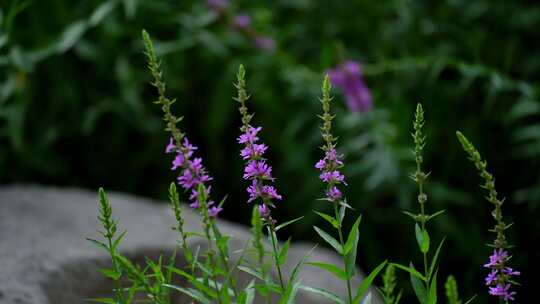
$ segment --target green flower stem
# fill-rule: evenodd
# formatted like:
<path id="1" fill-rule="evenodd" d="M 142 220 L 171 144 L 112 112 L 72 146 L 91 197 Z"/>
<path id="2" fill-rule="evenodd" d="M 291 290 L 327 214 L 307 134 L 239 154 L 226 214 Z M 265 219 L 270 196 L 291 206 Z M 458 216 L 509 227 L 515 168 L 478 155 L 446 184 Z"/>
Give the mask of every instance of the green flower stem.
<path id="1" fill-rule="evenodd" d="M 263 219 L 260 215 L 257 206 L 255 205 L 252 212 L 252 229 L 253 239 L 252 243 L 257 252 L 257 256 L 261 274 L 264 284 L 268 286 L 268 273 L 266 268 L 264 259 L 265 255 L 265 251 L 264 247 L 262 230 L 263 226 Z M 266 294 L 266 300 L 267 304 L 271 304 L 272 300 L 271 295 L 268 288 Z"/>
<path id="2" fill-rule="evenodd" d="M 334 205 L 335 219 L 338 224 L 338 228 L 337 228 L 341 247 L 344 248 L 345 243 L 344 241 L 341 222 L 339 218 L 338 202 L 336 201 L 332 204 Z M 348 275 L 347 274 L 347 278 L 346 282 L 347 282 L 348 301 L 347 303 L 351 304 L 353 300 L 352 293 L 351 285 L 351 281 Z M 341 255 L 343 259 L 343 265 L 345 269 L 346 267 L 346 262 L 347 264 L 346 257 L 343 253 Z M 329 186 L 330 190 L 331 186 Z"/>
<path id="3" fill-rule="evenodd" d="M 212 239 L 210 218 L 208 214 L 208 210 L 206 202 L 206 198 L 200 200 L 200 207 L 203 218 L 203 227 L 206 240 L 207 238 L 208 246 L 207 256 L 208 262 L 211 268 L 212 278 L 214 282 L 214 288 L 218 294 L 217 299 L 218 304 L 221 303 L 219 294 L 221 293 L 220 289 L 218 285 L 217 275 L 215 271 L 217 267 L 214 257 L 216 255 L 213 247 L 213 243 Z M 199 198 L 204 197 L 204 195 L 199 194 Z"/>
<path id="4" fill-rule="evenodd" d="M 280 264 L 279 263 L 279 246 L 278 242 L 276 238 L 276 230 L 275 225 L 273 221 L 274 220 L 270 218 L 270 219 L 266 221 L 268 225 L 272 246 L 273 252 L 273 256 L 275 261 L 281 288 L 282 294 L 285 290 L 285 286 L 283 277 Z M 267 203 L 263 199 L 263 203 L 267 205 L 267 207 L 268 207 Z"/>
<path id="5" fill-rule="evenodd" d="M 223 265 L 224 269 L 227 274 L 229 278 L 229 283 L 235 297 L 237 299 L 238 295 L 236 288 L 236 283 L 234 278 L 230 273 L 231 271 L 228 262 L 227 256 L 227 252 L 223 251 L 225 250 L 219 246 L 218 245 L 219 257 Z M 216 223 L 215 219 L 210 219 L 210 223 L 211 225 L 212 231 L 217 242 L 220 242 L 222 235 Z"/>
<path id="6" fill-rule="evenodd" d="M 415 131 L 412 135 L 415 145 L 414 151 L 416 166 L 416 171 L 413 175 L 413 179 L 417 182 L 419 194 L 418 195 L 418 201 L 420 205 L 420 214 L 417 218 L 420 223 L 422 234 L 426 229 L 426 225 L 427 217 L 425 213 L 425 204 L 427 201 L 427 195 L 424 193 L 423 186 L 428 174 L 424 173 L 422 170 L 423 157 L 422 153 L 425 145 L 425 137 L 422 133 L 422 128 L 424 125 L 424 112 L 420 103 L 416 107 L 415 119 L 413 126 Z M 423 251 L 424 276 L 426 277 L 426 288 L 430 279 L 429 277 L 427 251 Z"/>

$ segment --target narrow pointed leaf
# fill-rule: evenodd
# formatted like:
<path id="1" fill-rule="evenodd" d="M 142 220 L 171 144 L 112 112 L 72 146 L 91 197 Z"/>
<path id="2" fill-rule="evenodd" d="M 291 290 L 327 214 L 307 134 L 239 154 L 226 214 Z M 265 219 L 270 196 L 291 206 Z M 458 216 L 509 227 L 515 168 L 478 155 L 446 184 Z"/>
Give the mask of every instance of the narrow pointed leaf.
<path id="1" fill-rule="evenodd" d="M 327 233 L 321 229 L 315 226 L 314 227 L 315 231 L 329 244 L 340 254 L 342 254 L 343 250 L 342 247 L 338 241 Z"/>
<path id="2" fill-rule="evenodd" d="M 309 286 L 301 285 L 300 284 L 299 289 L 319 295 L 335 303 L 340 304 L 345 304 L 345 301 L 341 300 L 337 295 L 331 292 L 321 288 L 311 287 Z"/>
<path id="3" fill-rule="evenodd" d="M 328 222 L 334 227 L 337 229 L 339 228 L 339 224 L 336 220 L 336 219 L 331 216 L 321 212 L 314 211 L 315 213 Z"/>
<path id="4" fill-rule="evenodd" d="M 378 266 L 366 277 L 363 280 L 359 286 L 356 293 L 353 303 L 360 303 L 360 301 L 364 295 L 368 290 L 373 281 L 379 273 L 385 266 L 387 263 L 387 261 L 384 261 Z"/>
<path id="5" fill-rule="evenodd" d="M 351 250 L 353 246 L 353 244 L 358 237 L 358 228 L 362 217 L 361 214 L 353 225 L 349 233 L 348 238 L 345 244 L 343 249 L 343 253 L 344 255 L 348 254 Z"/>
<path id="6" fill-rule="evenodd" d="M 441 249 L 445 241 L 445 238 L 443 238 L 440 243 L 433 257 L 428 274 L 429 278 L 430 277 L 433 272 L 437 263 Z"/>
<path id="7" fill-rule="evenodd" d="M 414 291 L 420 303 L 421 304 L 427 304 L 427 292 L 423 282 L 420 281 L 418 277 L 411 272 L 410 273 L 410 280 Z M 410 269 L 415 269 L 411 261 L 410 265 Z"/>
<path id="8" fill-rule="evenodd" d="M 400 269 L 405 271 L 414 276 L 420 279 L 425 282 L 426 280 L 426 278 L 420 273 L 414 269 L 412 268 L 407 267 L 403 265 L 395 263 L 392 263 L 390 264 Z"/>
<path id="9" fill-rule="evenodd" d="M 304 217 L 302 216 L 300 217 L 299 217 L 295 219 L 291 220 L 279 225 L 276 227 L 276 231 L 277 231 L 293 223 L 302 219 Z"/>
<path id="10" fill-rule="evenodd" d="M 311 262 L 306 264 L 313 266 L 314 266 L 319 268 L 330 272 L 335 275 L 338 279 L 346 280 L 347 276 L 346 272 L 342 269 L 335 265 L 327 263 L 319 262 Z"/>

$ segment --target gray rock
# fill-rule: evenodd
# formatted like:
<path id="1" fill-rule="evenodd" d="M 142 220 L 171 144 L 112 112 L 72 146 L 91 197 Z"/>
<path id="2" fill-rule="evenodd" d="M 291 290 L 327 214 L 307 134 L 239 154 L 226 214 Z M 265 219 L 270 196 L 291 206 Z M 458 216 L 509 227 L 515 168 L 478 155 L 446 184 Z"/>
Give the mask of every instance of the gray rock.
<path id="1" fill-rule="evenodd" d="M 109 263 L 108 256 L 84 238 L 95 237 L 98 227 L 97 216 L 97 193 L 92 191 L 38 186 L 0 186 L 0 304 L 63 304 L 84 303 L 84 299 L 105 295 L 110 292 L 111 284 L 97 272 L 98 268 L 106 267 Z M 108 192 L 114 217 L 120 220 L 120 228 L 129 230 L 121 246 L 123 252 L 134 259 L 143 262 L 145 256 L 155 258 L 161 254 L 171 254 L 175 249 L 177 234 L 171 228 L 175 223 L 167 204 L 158 204 L 148 199 L 120 193 Z M 315 287 L 323 287 L 343 296 L 346 292 L 344 284 L 322 271 L 306 265 L 301 274 L 302 284 Z M 219 224 L 223 233 L 233 236 L 231 251 L 242 248 L 250 236 L 247 227 L 220 220 Z M 293 266 L 312 246 L 308 244 L 292 244 L 285 272 L 289 274 Z M 340 264 L 340 259 L 330 251 L 322 248 L 317 248 L 311 256 L 310 260 L 330 262 Z M 184 210 L 187 230 L 198 230 L 200 226 L 198 216 L 189 210 Z M 328 301 L 314 295 L 301 292 L 297 298 L 297 303 L 328 303 Z M 202 242 L 194 241 L 190 246 L 205 246 Z M 358 286 L 362 277 L 356 277 L 353 286 Z M 247 275 L 243 274 L 244 281 L 248 280 Z"/>

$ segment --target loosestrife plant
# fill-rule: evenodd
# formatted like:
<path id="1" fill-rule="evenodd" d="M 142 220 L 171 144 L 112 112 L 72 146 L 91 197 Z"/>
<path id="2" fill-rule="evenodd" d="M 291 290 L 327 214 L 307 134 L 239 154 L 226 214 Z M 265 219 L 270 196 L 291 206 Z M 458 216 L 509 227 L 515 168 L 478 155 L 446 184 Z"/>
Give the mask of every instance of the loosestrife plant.
<path id="1" fill-rule="evenodd" d="M 318 227 L 313 227 L 316 233 L 342 257 L 338 265 L 317 261 L 308 261 L 311 251 L 299 260 L 290 271 L 283 271 L 291 241 L 280 242 L 277 234 L 280 229 L 302 219 L 298 218 L 281 223 L 272 214 L 272 210 L 281 204 L 283 197 L 274 186 L 275 178 L 265 154 L 269 148 L 261 139 L 262 127 L 253 124 L 254 115 L 249 111 L 247 102 L 250 98 L 246 90 L 246 72 L 242 64 L 238 69 L 236 86 L 239 111 L 241 115 L 240 134 L 237 139 L 240 146 L 240 156 L 245 162 L 243 178 L 246 182 L 247 198 L 245 204 L 252 205 L 251 238 L 242 249 L 231 251 L 229 247 L 230 237 L 221 233 L 217 219 L 224 206 L 225 198 L 218 203 L 212 199 L 211 186 L 212 177 L 203 164 L 203 160 L 197 153 L 197 147 L 189 141 L 179 125 L 183 118 L 172 113 L 171 106 L 177 101 L 167 97 L 159 62 L 148 34 L 143 30 L 143 39 L 148 66 L 153 79 L 151 84 L 156 88 L 158 99 L 154 102 L 161 107 L 166 130 L 169 134 L 169 141 L 164 153 L 173 155 L 171 168 L 177 175 L 176 181 L 169 185 L 169 201 L 176 223 L 173 228 L 178 234 L 178 247 L 185 262 L 181 267 L 176 262 L 176 251 L 166 260 L 162 255 L 155 261 L 147 260 L 145 265 L 136 264 L 123 254 L 119 247 L 127 231 L 118 232 L 118 221 L 113 218 L 112 207 L 104 190 L 99 190 L 99 220 L 104 229 L 99 232 L 103 240 L 89 240 L 110 254 L 111 267 L 99 271 L 113 282 L 112 297 L 91 299 L 97 303 L 120 304 L 136 303 L 142 297 L 146 302 L 158 304 L 172 304 L 177 292 L 186 295 L 195 303 L 250 304 L 257 298 L 267 303 L 297 303 L 297 293 L 301 290 L 320 296 L 333 303 L 344 304 L 371 303 L 377 296 L 385 304 L 399 304 L 403 295 L 396 274 L 397 268 L 409 274 L 411 286 L 420 304 L 435 304 L 440 296 L 437 282 L 439 258 L 444 242 L 443 238 L 432 255 L 428 223 L 444 211 L 428 214 L 426 206 L 428 198 L 424 187 L 429 174 L 423 171 L 423 152 L 426 142 L 423 129 L 425 123 L 423 107 L 418 103 L 413 124 L 414 155 L 417 169 L 410 175 L 418 186 L 418 213 L 404 212 L 414 220 L 415 237 L 421 256 L 421 268 L 416 268 L 412 261 L 407 265 L 383 261 L 358 284 L 355 278 L 361 214 L 357 218 L 346 235 L 344 224 L 347 212 L 355 210 L 348 204 L 344 191 L 347 183 L 342 171 L 345 163 L 337 148 L 337 139 L 332 132 L 334 116 L 331 111 L 332 100 L 330 79 L 327 75 L 322 82 L 321 113 L 322 158 L 314 165 L 325 188 L 322 210 L 314 211 L 334 229 L 330 232 Z M 516 293 L 511 287 L 518 284 L 512 278 L 521 274 L 509 266 L 509 245 L 504 234 L 509 225 L 504 222 L 501 208 L 503 201 L 498 198 L 493 177 L 486 169 L 486 163 L 471 143 L 458 131 L 458 138 L 485 181 L 483 187 L 488 190 L 488 201 L 494 205 L 493 216 L 497 224 L 491 231 L 496 233 L 492 254 L 485 266 L 490 270 L 485 280 L 489 294 L 506 303 L 515 299 Z M 342 296 L 324 288 L 304 285 L 299 275 L 306 263 L 341 281 L 347 292 Z M 186 231 L 184 223 L 183 201 L 201 217 L 201 231 Z M 455 279 L 451 274 L 444 285 L 444 293 L 449 304 L 461 304 Z M 382 283 L 376 296 L 370 286 L 383 270 Z M 189 246 L 192 238 L 205 239 L 205 248 Z M 252 277 L 247 284 L 241 284 L 238 275 L 240 271 Z M 178 277 L 186 282 L 178 286 Z M 239 254 L 234 260 L 232 252 Z"/>

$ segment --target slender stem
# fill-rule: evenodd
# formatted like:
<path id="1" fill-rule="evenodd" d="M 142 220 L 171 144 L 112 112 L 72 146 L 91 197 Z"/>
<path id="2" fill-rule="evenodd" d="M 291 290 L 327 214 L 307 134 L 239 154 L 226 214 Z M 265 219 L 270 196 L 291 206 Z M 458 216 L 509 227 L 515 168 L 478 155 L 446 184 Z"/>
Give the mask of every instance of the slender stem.
<path id="1" fill-rule="evenodd" d="M 338 231 L 339 236 L 340 244 L 343 249 L 344 245 L 344 240 L 342 230 L 342 226 L 339 218 L 338 203 L 336 200 L 333 205 L 334 205 L 335 218 L 336 220 L 339 224 L 337 229 Z M 347 274 L 347 281 L 348 303 L 352 303 L 352 295 L 351 284 L 349 276 Z M 345 267 L 346 267 L 347 260 L 346 262 L 346 256 L 342 254 L 343 262 Z"/>
<path id="2" fill-rule="evenodd" d="M 116 259 L 116 251 L 113 247 L 113 243 L 112 238 L 111 236 L 107 237 L 109 249 L 111 254 L 112 266 L 115 272 L 118 272 L 118 267 Z M 115 279 L 115 296 L 116 296 L 119 303 L 125 303 L 124 295 L 123 293 L 121 284 L 119 279 Z"/>
<path id="3" fill-rule="evenodd" d="M 279 279 L 282 293 L 285 289 L 285 287 L 283 278 L 280 265 L 279 264 L 279 253 L 278 248 L 279 250 L 277 243 L 275 230 L 275 226 L 272 219 L 268 220 L 267 221 L 267 222 L 269 226 L 269 232 L 272 244 L 273 251 L 273 255 L 276 263 L 276 267 L 278 274 Z"/>
<path id="4" fill-rule="evenodd" d="M 211 270 L 212 276 L 212 280 L 214 281 L 214 285 L 216 292 L 218 292 L 217 300 L 219 304 L 220 302 L 220 297 L 219 295 L 220 291 L 219 287 L 217 283 L 217 276 L 214 270 L 215 270 L 214 257 L 214 253 L 209 227 L 206 222 L 205 225 L 205 235 L 207 239 L 208 243 L 208 261 L 212 268 Z M 205 219 L 207 218 L 205 215 Z"/>
<path id="5" fill-rule="evenodd" d="M 219 256 L 227 274 L 229 275 L 229 279 L 235 298 L 238 298 L 238 296 L 236 288 L 236 284 L 233 276 L 230 275 L 230 270 L 228 262 L 227 263 L 226 252 L 219 246 L 217 246 L 219 251 Z M 213 232 L 216 239 L 221 239 L 221 234 L 214 220 L 210 220 Z"/>

